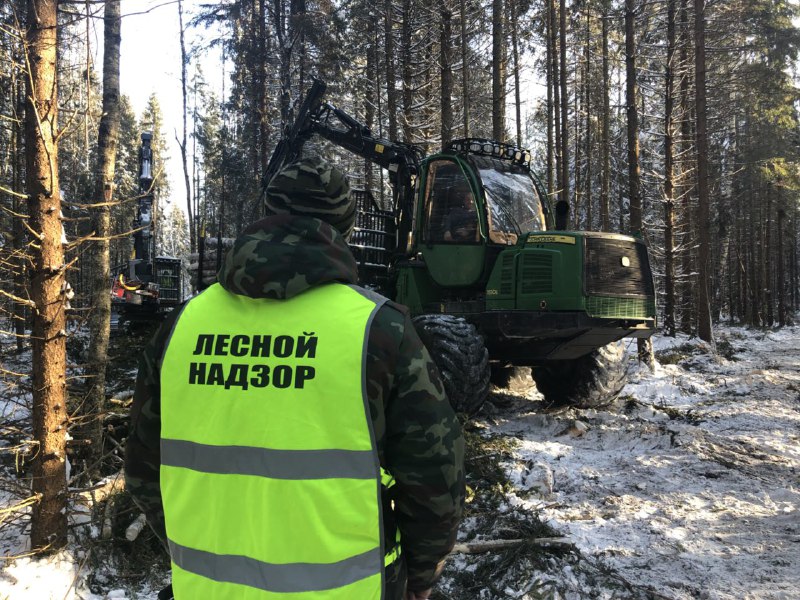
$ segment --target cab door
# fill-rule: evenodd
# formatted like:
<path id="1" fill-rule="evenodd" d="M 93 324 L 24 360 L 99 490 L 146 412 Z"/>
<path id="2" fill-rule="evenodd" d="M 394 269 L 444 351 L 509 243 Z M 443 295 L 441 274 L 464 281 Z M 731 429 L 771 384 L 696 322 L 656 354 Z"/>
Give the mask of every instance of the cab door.
<path id="1" fill-rule="evenodd" d="M 432 280 L 442 287 L 459 287 L 472 285 L 479 281 L 483 271 L 485 254 L 485 226 L 480 216 L 480 204 L 477 200 L 474 186 L 461 164 L 455 158 L 443 157 L 429 162 L 423 191 L 422 240 L 419 249 Z"/>

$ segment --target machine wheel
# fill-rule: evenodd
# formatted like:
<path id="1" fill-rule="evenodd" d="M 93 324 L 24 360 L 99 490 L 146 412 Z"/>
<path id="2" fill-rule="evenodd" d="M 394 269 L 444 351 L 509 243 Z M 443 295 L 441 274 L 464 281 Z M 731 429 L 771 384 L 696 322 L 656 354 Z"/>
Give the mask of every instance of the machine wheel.
<path id="1" fill-rule="evenodd" d="M 413 321 L 419 335 L 439 370 L 442 377 L 446 393 L 452 407 L 458 413 L 463 413 L 469 416 L 474 414 L 480 409 L 488 394 L 490 373 L 488 359 L 488 353 L 483 340 L 474 327 L 463 319 L 449 315 L 428 314 L 415 317 Z"/>
<path id="2" fill-rule="evenodd" d="M 624 347 L 620 341 L 602 347 L 585 356 L 569 361 L 555 361 L 551 364 L 534 368 L 532 374 L 538 390 L 543 395 L 546 402 L 552 405 L 566 405 L 581 408 L 598 408 L 612 403 L 622 391 L 627 379 L 627 370 Z"/>

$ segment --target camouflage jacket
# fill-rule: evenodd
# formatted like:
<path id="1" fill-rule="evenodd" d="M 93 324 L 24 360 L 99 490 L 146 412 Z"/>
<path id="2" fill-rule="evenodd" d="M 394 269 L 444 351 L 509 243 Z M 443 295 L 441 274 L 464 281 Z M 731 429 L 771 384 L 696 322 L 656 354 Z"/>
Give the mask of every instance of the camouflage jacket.
<path id="1" fill-rule="evenodd" d="M 405 579 L 399 571 L 407 569 L 409 590 L 421 590 L 430 587 L 440 575 L 445 555 L 452 549 L 464 501 L 463 440 L 459 422 L 446 399 L 439 373 L 403 307 L 389 301 L 377 311 L 368 336 L 366 367 L 367 393 L 381 463 L 397 480 L 384 502 L 387 508 L 393 500 L 395 510 L 386 510 L 387 520 L 384 536 L 391 548 L 395 526 L 401 531 L 403 564 L 396 566 L 394 572 L 387 571 L 387 589 L 393 581 Z M 255 223 L 238 238 L 218 274 L 219 283 L 229 292 L 246 296 L 289 299 L 314 286 L 333 281 L 356 283 L 357 265 L 343 238 L 335 229 L 316 219 L 277 215 Z M 159 361 L 179 311 L 174 309 L 141 356 L 131 416 L 131 430 L 127 441 L 125 466 L 127 487 L 161 539 L 166 539 L 159 483 L 160 404 Z M 387 593 L 388 598 L 399 598 L 403 590 Z"/>

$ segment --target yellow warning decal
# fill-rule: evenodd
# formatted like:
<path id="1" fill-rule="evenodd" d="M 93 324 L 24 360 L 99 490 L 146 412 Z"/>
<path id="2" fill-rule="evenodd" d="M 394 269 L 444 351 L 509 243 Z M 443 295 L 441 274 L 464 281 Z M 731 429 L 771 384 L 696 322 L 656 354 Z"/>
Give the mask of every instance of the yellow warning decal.
<path id="1" fill-rule="evenodd" d="M 527 242 L 528 244 L 551 243 L 576 244 L 576 238 L 572 236 L 558 235 L 529 235 Z"/>

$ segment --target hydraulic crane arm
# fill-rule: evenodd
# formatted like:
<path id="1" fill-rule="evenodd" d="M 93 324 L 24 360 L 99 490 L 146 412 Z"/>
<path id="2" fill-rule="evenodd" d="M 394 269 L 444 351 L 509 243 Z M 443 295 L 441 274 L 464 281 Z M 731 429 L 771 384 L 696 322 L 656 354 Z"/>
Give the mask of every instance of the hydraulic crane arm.
<path id="1" fill-rule="evenodd" d="M 374 136 L 370 130 L 343 111 L 329 103 L 322 103 L 310 123 L 310 130 L 343 148 L 376 164 L 394 174 L 404 169 L 416 173 L 417 167 L 423 156 L 422 150 L 415 146 Z"/>
<path id="2" fill-rule="evenodd" d="M 301 153 L 304 143 L 312 136 L 316 134 L 351 152 L 368 160 L 389 171 L 392 175 L 393 184 L 402 186 L 405 182 L 396 180 L 396 177 L 411 177 L 416 175 L 419 163 L 424 156 L 422 150 L 415 146 L 374 136 L 369 128 L 337 107 L 321 100 L 326 90 L 326 84 L 319 80 L 315 80 L 298 112 L 297 117 L 292 125 L 286 129 L 271 158 L 264 175 L 263 184 L 265 188 L 280 168 L 298 157 Z"/>

